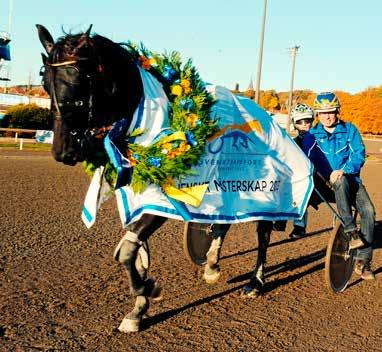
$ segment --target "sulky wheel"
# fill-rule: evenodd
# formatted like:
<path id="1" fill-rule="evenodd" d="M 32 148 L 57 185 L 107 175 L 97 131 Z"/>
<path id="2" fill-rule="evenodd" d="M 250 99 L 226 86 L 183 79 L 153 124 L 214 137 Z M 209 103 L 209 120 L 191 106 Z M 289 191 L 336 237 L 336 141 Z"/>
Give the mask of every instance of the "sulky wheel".
<path id="1" fill-rule="evenodd" d="M 190 261 L 197 265 L 201 266 L 205 264 L 207 257 L 207 253 L 210 247 L 213 237 L 211 231 L 211 224 L 203 223 L 186 222 L 184 227 L 183 246 L 185 252 Z"/>
<path id="2" fill-rule="evenodd" d="M 349 244 L 347 236 L 345 234 L 344 229 L 341 223 L 337 223 L 330 235 L 329 241 L 326 253 L 325 268 L 325 278 L 328 288 L 337 293 L 344 291 L 347 286 L 353 271 L 354 263 L 353 255 L 354 251 L 349 249 Z"/>

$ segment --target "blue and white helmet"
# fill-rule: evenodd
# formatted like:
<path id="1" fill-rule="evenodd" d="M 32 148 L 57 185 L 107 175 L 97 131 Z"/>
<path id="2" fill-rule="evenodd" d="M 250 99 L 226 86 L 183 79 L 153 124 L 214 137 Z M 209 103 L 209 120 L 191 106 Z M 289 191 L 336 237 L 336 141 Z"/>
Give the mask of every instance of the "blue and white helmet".
<path id="1" fill-rule="evenodd" d="M 293 122 L 294 123 L 297 121 L 304 119 L 314 119 L 314 112 L 312 108 L 306 104 L 302 103 L 297 103 L 293 108 L 291 112 L 292 123 Z"/>

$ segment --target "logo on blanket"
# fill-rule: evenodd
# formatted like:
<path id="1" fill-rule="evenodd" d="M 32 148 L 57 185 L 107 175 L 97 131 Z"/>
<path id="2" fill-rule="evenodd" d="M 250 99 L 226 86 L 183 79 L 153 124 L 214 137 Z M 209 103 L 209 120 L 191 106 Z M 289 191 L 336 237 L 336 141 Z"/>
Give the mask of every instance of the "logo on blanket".
<path id="1" fill-rule="evenodd" d="M 209 139 L 208 150 L 211 154 L 224 153 L 247 153 L 250 146 L 254 147 L 256 144 L 249 136 L 253 131 L 262 132 L 261 124 L 255 120 L 244 124 L 239 125 L 235 124 L 226 126 L 222 129 L 216 133 Z M 222 151 L 224 145 L 228 151 Z"/>

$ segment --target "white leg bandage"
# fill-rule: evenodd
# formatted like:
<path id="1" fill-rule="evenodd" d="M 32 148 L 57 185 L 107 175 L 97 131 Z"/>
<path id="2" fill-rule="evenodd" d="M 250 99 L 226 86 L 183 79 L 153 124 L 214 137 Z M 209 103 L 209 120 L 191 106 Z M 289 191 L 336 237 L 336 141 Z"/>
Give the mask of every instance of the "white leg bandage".
<path id="1" fill-rule="evenodd" d="M 127 231 L 125 235 L 122 237 L 120 241 L 116 247 L 115 251 L 113 256 L 116 261 L 118 261 L 119 255 L 120 250 L 123 243 L 126 240 L 133 243 L 137 243 L 141 246 L 140 248 L 144 247 L 142 246 L 143 242 L 139 240 L 138 239 L 138 235 L 130 231 Z"/>

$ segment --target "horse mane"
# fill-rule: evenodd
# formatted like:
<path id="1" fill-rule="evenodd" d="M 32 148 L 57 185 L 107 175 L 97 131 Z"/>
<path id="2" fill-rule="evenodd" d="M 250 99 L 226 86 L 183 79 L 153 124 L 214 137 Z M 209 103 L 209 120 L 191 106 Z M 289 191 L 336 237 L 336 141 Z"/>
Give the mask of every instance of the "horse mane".
<path id="1" fill-rule="evenodd" d="M 105 37 L 97 34 L 93 35 L 86 39 L 84 37 L 85 33 L 81 32 L 76 34 L 67 33 L 56 40 L 54 51 L 54 57 L 57 61 L 67 59 L 73 59 L 82 57 L 88 45 L 93 50 L 93 54 L 104 57 L 111 57 L 115 60 L 122 59 L 132 63 L 133 59 L 128 51 L 123 44 L 116 43 Z"/>

